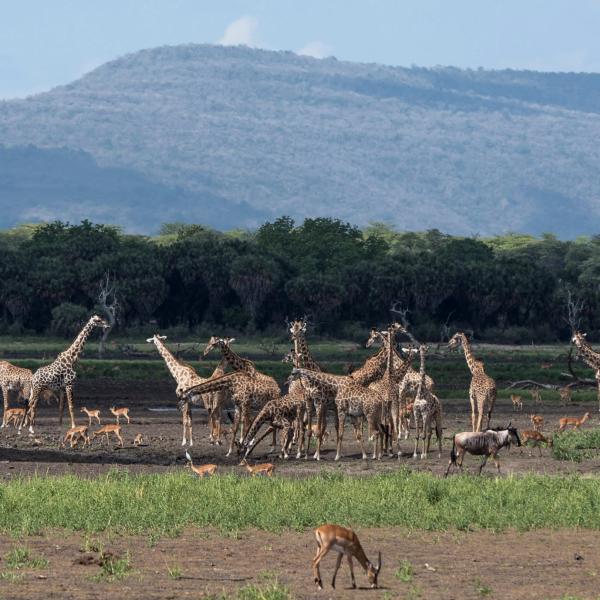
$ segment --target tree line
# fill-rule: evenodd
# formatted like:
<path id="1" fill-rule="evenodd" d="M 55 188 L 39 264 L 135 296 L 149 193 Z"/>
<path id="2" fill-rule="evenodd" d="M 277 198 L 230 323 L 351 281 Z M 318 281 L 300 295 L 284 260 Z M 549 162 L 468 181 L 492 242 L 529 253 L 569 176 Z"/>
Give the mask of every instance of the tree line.
<path id="1" fill-rule="evenodd" d="M 549 342 L 567 338 L 574 322 L 592 335 L 600 326 L 600 235 L 565 242 L 548 233 L 540 237 L 512 234 L 488 238 L 450 236 L 435 230 L 424 232 L 400 232 L 379 222 L 362 229 L 331 218 L 306 219 L 302 224 L 283 216 L 252 231 L 221 232 L 201 226 L 175 223 L 164 225 L 157 236 L 124 234 L 119 228 L 85 221 L 75 225 L 61 222 L 24 226 L 0 232 L 0 334 L 46 333 L 69 336 L 93 310 L 103 312 L 102 287 L 109 278 L 118 306 L 117 327 L 122 333 L 178 328 L 182 334 L 213 328 L 224 331 L 281 335 L 286 317 L 308 315 L 315 334 L 362 339 L 365 327 L 389 322 L 391 305 L 407 310 L 407 317 L 415 333 L 427 340 L 443 339 L 455 328 L 471 330 L 477 339 L 512 343 Z"/>

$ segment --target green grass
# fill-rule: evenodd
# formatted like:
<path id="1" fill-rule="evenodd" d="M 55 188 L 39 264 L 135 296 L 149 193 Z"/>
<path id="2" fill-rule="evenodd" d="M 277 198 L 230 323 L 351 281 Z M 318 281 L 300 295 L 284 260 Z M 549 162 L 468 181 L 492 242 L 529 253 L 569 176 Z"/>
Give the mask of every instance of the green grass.
<path id="1" fill-rule="evenodd" d="M 291 592 L 287 587 L 283 586 L 277 582 L 273 582 L 265 585 L 256 585 L 250 584 L 241 588 L 235 592 L 208 596 L 206 600 L 293 600 L 294 597 Z"/>
<path id="2" fill-rule="evenodd" d="M 122 580 L 130 574 L 131 569 L 130 556 L 128 551 L 124 557 L 118 557 L 102 552 L 100 555 L 101 567 L 101 571 L 93 578 L 97 581 L 104 581 L 113 582 Z"/>
<path id="3" fill-rule="evenodd" d="M 5 555 L 4 559 L 6 567 L 13 569 L 22 569 L 26 568 L 37 569 L 42 569 L 48 567 L 48 561 L 46 558 L 39 556 L 37 557 L 32 555 L 30 549 L 24 546 L 19 546 L 14 548 Z"/>
<path id="4" fill-rule="evenodd" d="M 579 462 L 584 459 L 598 456 L 600 449 L 600 429 L 595 429 L 573 430 L 555 434 L 553 444 L 553 456 L 560 460 L 569 460 Z"/>
<path id="5" fill-rule="evenodd" d="M 411 529 L 437 530 L 483 528 L 499 531 L 509 528 L 527 530 L 545 527 L 574 527 L 600 529 L 600 479 L 593 477 L 532 475 L 498 478 L 455 475 L 444 480 L 427 473 L 414 473 L 402 468 L 397 473 L 360 477 L 325 475 L 296 479 L 275 477 L 262 479 L 227 475 L 199 481 L 181 473 L 162 475 L 132 475 L 116 472 L 91 480 L 68 475 L 14 480 L 0 485 L 0 532 L 16 535 L 38 533 L 50 528 L 63 528 L 91 534 L 103 531 L 174 536 L 188 526 L 215 527 L 224 532 L 235 532 L 248 528 L 276 531 L 288 529 L 304 530 L 329 522 L 355 527 L 401 526 Z"/>
<path id="6" fill-rule="evenodd" d="M 181 578 L 183 573 L 181 567 L 178 565 L 167 565 L 167 570 L 168 576 L 172 579 L 177 580 Z"/>
<path id="7" fill-rule="evenodd" d="M 404 559 L 395 573 L 395 577 L 404 583 L 408 583 L 412 581 L 414 573 L 414 570 L 410 561 Z"/>

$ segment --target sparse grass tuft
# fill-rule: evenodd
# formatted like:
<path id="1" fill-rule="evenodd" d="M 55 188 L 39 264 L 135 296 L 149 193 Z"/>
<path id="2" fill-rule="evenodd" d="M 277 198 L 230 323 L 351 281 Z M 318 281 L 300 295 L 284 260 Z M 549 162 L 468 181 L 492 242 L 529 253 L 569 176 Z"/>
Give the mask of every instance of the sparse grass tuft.
<path id="1" fill-rule="evenodd" d="M 48 561 L 46 558 L 39 556 L 38 557 L 32 556 L 31 551 L 26 546 L 19 546 L 12 549 L 5 557 L 5 563 L 8 568 L 15 569 L 22 569 L 26 568 L 35 569 L 42 569 L 48 566 Z"/>
<path id="2" fill-rule="evenodd" d="M 180 566 L 178 565 L 173 565 L 171 566 L 167 565 L 167 572 L 170 578 L 176 580 L 180 579 L 182 576 L 183 572 Z"/>
<path id="3" fill-rule="evenodd" d="M 479 577 L 475 581 L 475 589 L 476 591 L 479 595 L 484 597 L 490 595 L 493 591 L 491 587 L 483 582 Z"/>
<path id="4" fill-rule="evenodd" d="M 0 581 L 11 583 L 16 583 L 22 581 L 24 578 L 24 574 L 20 573 L 16 573 L 11 571 L 5 572 L 0 572 Z"/>
<path id="5" fill-rule="evenodd" d="M 414 572 L 411 562 L 407 560 L 402 560 L 398 569 L 395 573 L 395 577 L 401 581 L 405 583 L 411 582 L 413 578 Z"/>
<path id="6" fill-rule="evenodd" d="M 97 581 L 105 581 L 112 582 L 122 580 L 130 574 L 131 569 L 130 556 L 128 551 L 124 557 L 118 557 L 108 554 L 102 553 L 100 557 L 101 565 L 101 572 L 93 578 Z"/>

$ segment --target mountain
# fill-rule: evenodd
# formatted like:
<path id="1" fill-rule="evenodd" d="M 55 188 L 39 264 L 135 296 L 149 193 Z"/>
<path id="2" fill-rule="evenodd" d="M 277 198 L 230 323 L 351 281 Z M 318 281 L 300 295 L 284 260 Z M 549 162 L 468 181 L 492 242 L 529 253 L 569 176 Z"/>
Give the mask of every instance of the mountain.
<path id="1" fill-rule="evenodd" d="M 95 221 L 106 214 L 140 230 L 156 229 L 159 223 L 175 219 L 214 224 L 221 214 L 228 226 L 247 226 L 272 216 L 334 216 L 359 224 L 377 220 L 391 222 L 401 229 L 437 228 L 455 234 L 553 231 L 562 237 L 600 232 L 600 153 L 597 142 L 600 132 L 600 75 L 590 74 L 410 68 L 354 63 L 239 47 L 190 45 L 144 50 L 109 62 L 70 84 L 25 99 L 0 102 L 0 141 L 7 151 L 51 153 L 62 152 L 61 178 L 40 186 L 31 167 L 10 178 L 41 216 L 71 214 L 82 175 L 77 165 L 83 160 L 95 174 L 87 183 L 88 194 L 78 211 L 96 205 Z M 11 197 L 0 162 L 0 202 Z M 148 210 L 142 223 L 137 206 Z M 0 214 L 0 224 L 6 224 L 6 214 Z"/>

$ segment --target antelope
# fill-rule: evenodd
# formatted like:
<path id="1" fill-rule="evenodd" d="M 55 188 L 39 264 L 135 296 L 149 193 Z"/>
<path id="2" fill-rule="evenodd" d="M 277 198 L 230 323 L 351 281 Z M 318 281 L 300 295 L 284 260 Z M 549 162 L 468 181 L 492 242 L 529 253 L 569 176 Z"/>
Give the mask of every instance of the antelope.
<path id="1" fill-rule="evenodd" d="M 245 458 L 241 461 L 240 465 L 244 465 L 249 472 L 250 472 L 252 476 L 261 475 L 265 475 L 269 477 L 272 477 L 275 465 L 271 463 L 254 464 L 252 467 Z"/>
<path id="2" fill-rule="evenodd" d="M 540 365 L 540 369 L 549 369 L 553 367 L 552 363 L 541 363 Z"/>
<path id="3" fill-rule="evenodd" d="M 535 405 L 541 405 L 543 404 L 541 394 L 541 392 L 539 388 L 535 388 L 530 391 L 532 400 Z"/>
<path id="4" fill-rule="evenodd" d="M 563 404 L 566 405 L 571 403 L 572 401 L 572 391 L 571 389 L 568 385 L 564 387 L 558 389 L 560 397 L 560 398 Z"/>
<path id="5" fill-rule="evenodd" d="M 201 479 L 205 476 L 213 476 L 217 469 L 217 464 L 207 464 L 199 466 L 194 466 L 192 458 L 188 451 L 186 451 L 186 457 L 189 462 L 189 466 L 193 472 L 197 474 Z"/>
<path id="6" fill-rule="evenodd" d="M 4 414 L 4 427 L 8 427 L 12 420 L 12 422 L 15 427 L 21 422 L 25 415 L 26 409 L 24 408 L 14 408 L 10 409 L 7 409 Z"/>
<path id="7" fill-rule="evenodd" d="M 544 423 L 544 417 L 541 415 L 537 415 L 533 414 L 531 415 L 530 416 L 530 420 L 532 424 L 533 428 L 533 430 L 542 432 Z"/>
<path id="8" fill-rule="evenodd" d="M 497 455 L 499 450 L 514 443 L 519 447 L 521 443 L 516 428 L 511 427 L 510 422 L 506 429 L 492 430 L 487 430 L 483 432 L 463 432 L 454 435 L 450 459 L 445 475 L 446 478 L 452 465 L 458 466 L 462 471 L 462 463 L 466 452 L 475 455 L 483 455 L 484 459 L 479 468 L 479 475 L 491 455 L 500 473 L 500 465 Z"/>
<path id="9" fill-rule="evenodd" d="M 130 423 L 130 419 L 128 414 L 129 410 L 130 409 L 125 407 L 117 409 L 114 407 L 110 407 L 110 412 L 116 417 L 116 421 L 118 425 L 120 422 L 120 417 L 122 416 L 126 418 L 128 424 Z"/>
<path id="10" fill-rule="evenodd" d="M 136 434 L 136 435 L 133 443 L 135 447 L 142 445 L 144 442 L 143 437 L 141 433 Z"/>
<path id="11" fill-rule="evenodd" d="M 558 431 L 561 432 L 569 425 L 573 425 L 575 430 L 579 428 L 590 416 L 590 412 L 586 412 L 581 418 L 573 417 L 564 417 L 559 420 L 559 427 Z"/>
<path id="12" fill-rule="evenodd" d="M 67 441 L 71 442 L 69 447 L 74 448 L 77 444 L 80 438 L 84 443 L 84 447 L 90 444 L 90 439 L 88 433 L 88 426 L 83 425 L 71 428 L 67 431 L 61 443 L 61 447 L 65 446 Z"/>
<path id="13" fill-rule="evenodd" d="M 120 434 L 121 428 L 120 424 L 108 424 L 93 432 L 92 439 L 96 439 L 94 438 L 98 435 L 106 434 L 107 444 L 109 444 L 109 434 L 112 433 L 118 438 L 121 447 L 123 447 L 123 440 Z"/>
<path id="14" fill-rule="evenodd" d="M 522 397 L 519 395 L 512 394 L 511 393 L 510 398 L 512 402 L 513 412 L 516 408 L 520 411 L 522 411 L 523 410 L 523 406 Z"/>
<path id="15" fill-rule="evenodd" d="M 328 552 L 332 549 L 338 553 L 331 586 L 335 589 L 335 581 L 343 556 L 346 556 L 351 574 L 352 588 L 356 589 L 352 558 L 355 557 L 366 573 L 371 588 L 377 588 L 377 581 L 381 566 L 381 552 L 378 553 L 378 562 L 376 567 L 367 558 L 365 553 L 356 534 L 350 529 L 337 525 L 325 524 L 314 530 L 317 544 L 317 552 L 312 561 L 313 576 L 318 589 L 323 589 L 319 564 Z"/>
<path id="16" fill-rule="evenodd" d="M 101 424 L 100 415 L 100 410 L 89 410 L 85 407 L 82 407 L 80 411 L 80 412 L 84 413 L 88 416 L 88 420 L 89 422 L 88 427 L 91 427 L 92 423 L 92 418 L 96 419 L 99 425 Z"/>
<path id="17" fill-rule="evenodd" d="M 534 443 L 534 446 L 538 448 L 540 457 L 542 455 L 541 450 L 540 443 L 545 443 L 549 447 L 553 445 L 553 441 L 552 438 L 544 436 L 540 431 L 534 430 L 526 430 L 521 432 L 521 445 L 524 446 L 530 441 Z M 532 455 L 531 450 L 529 453 L 530 457 Z M 522 454 L 522 448 L 521 451 Z"/>

